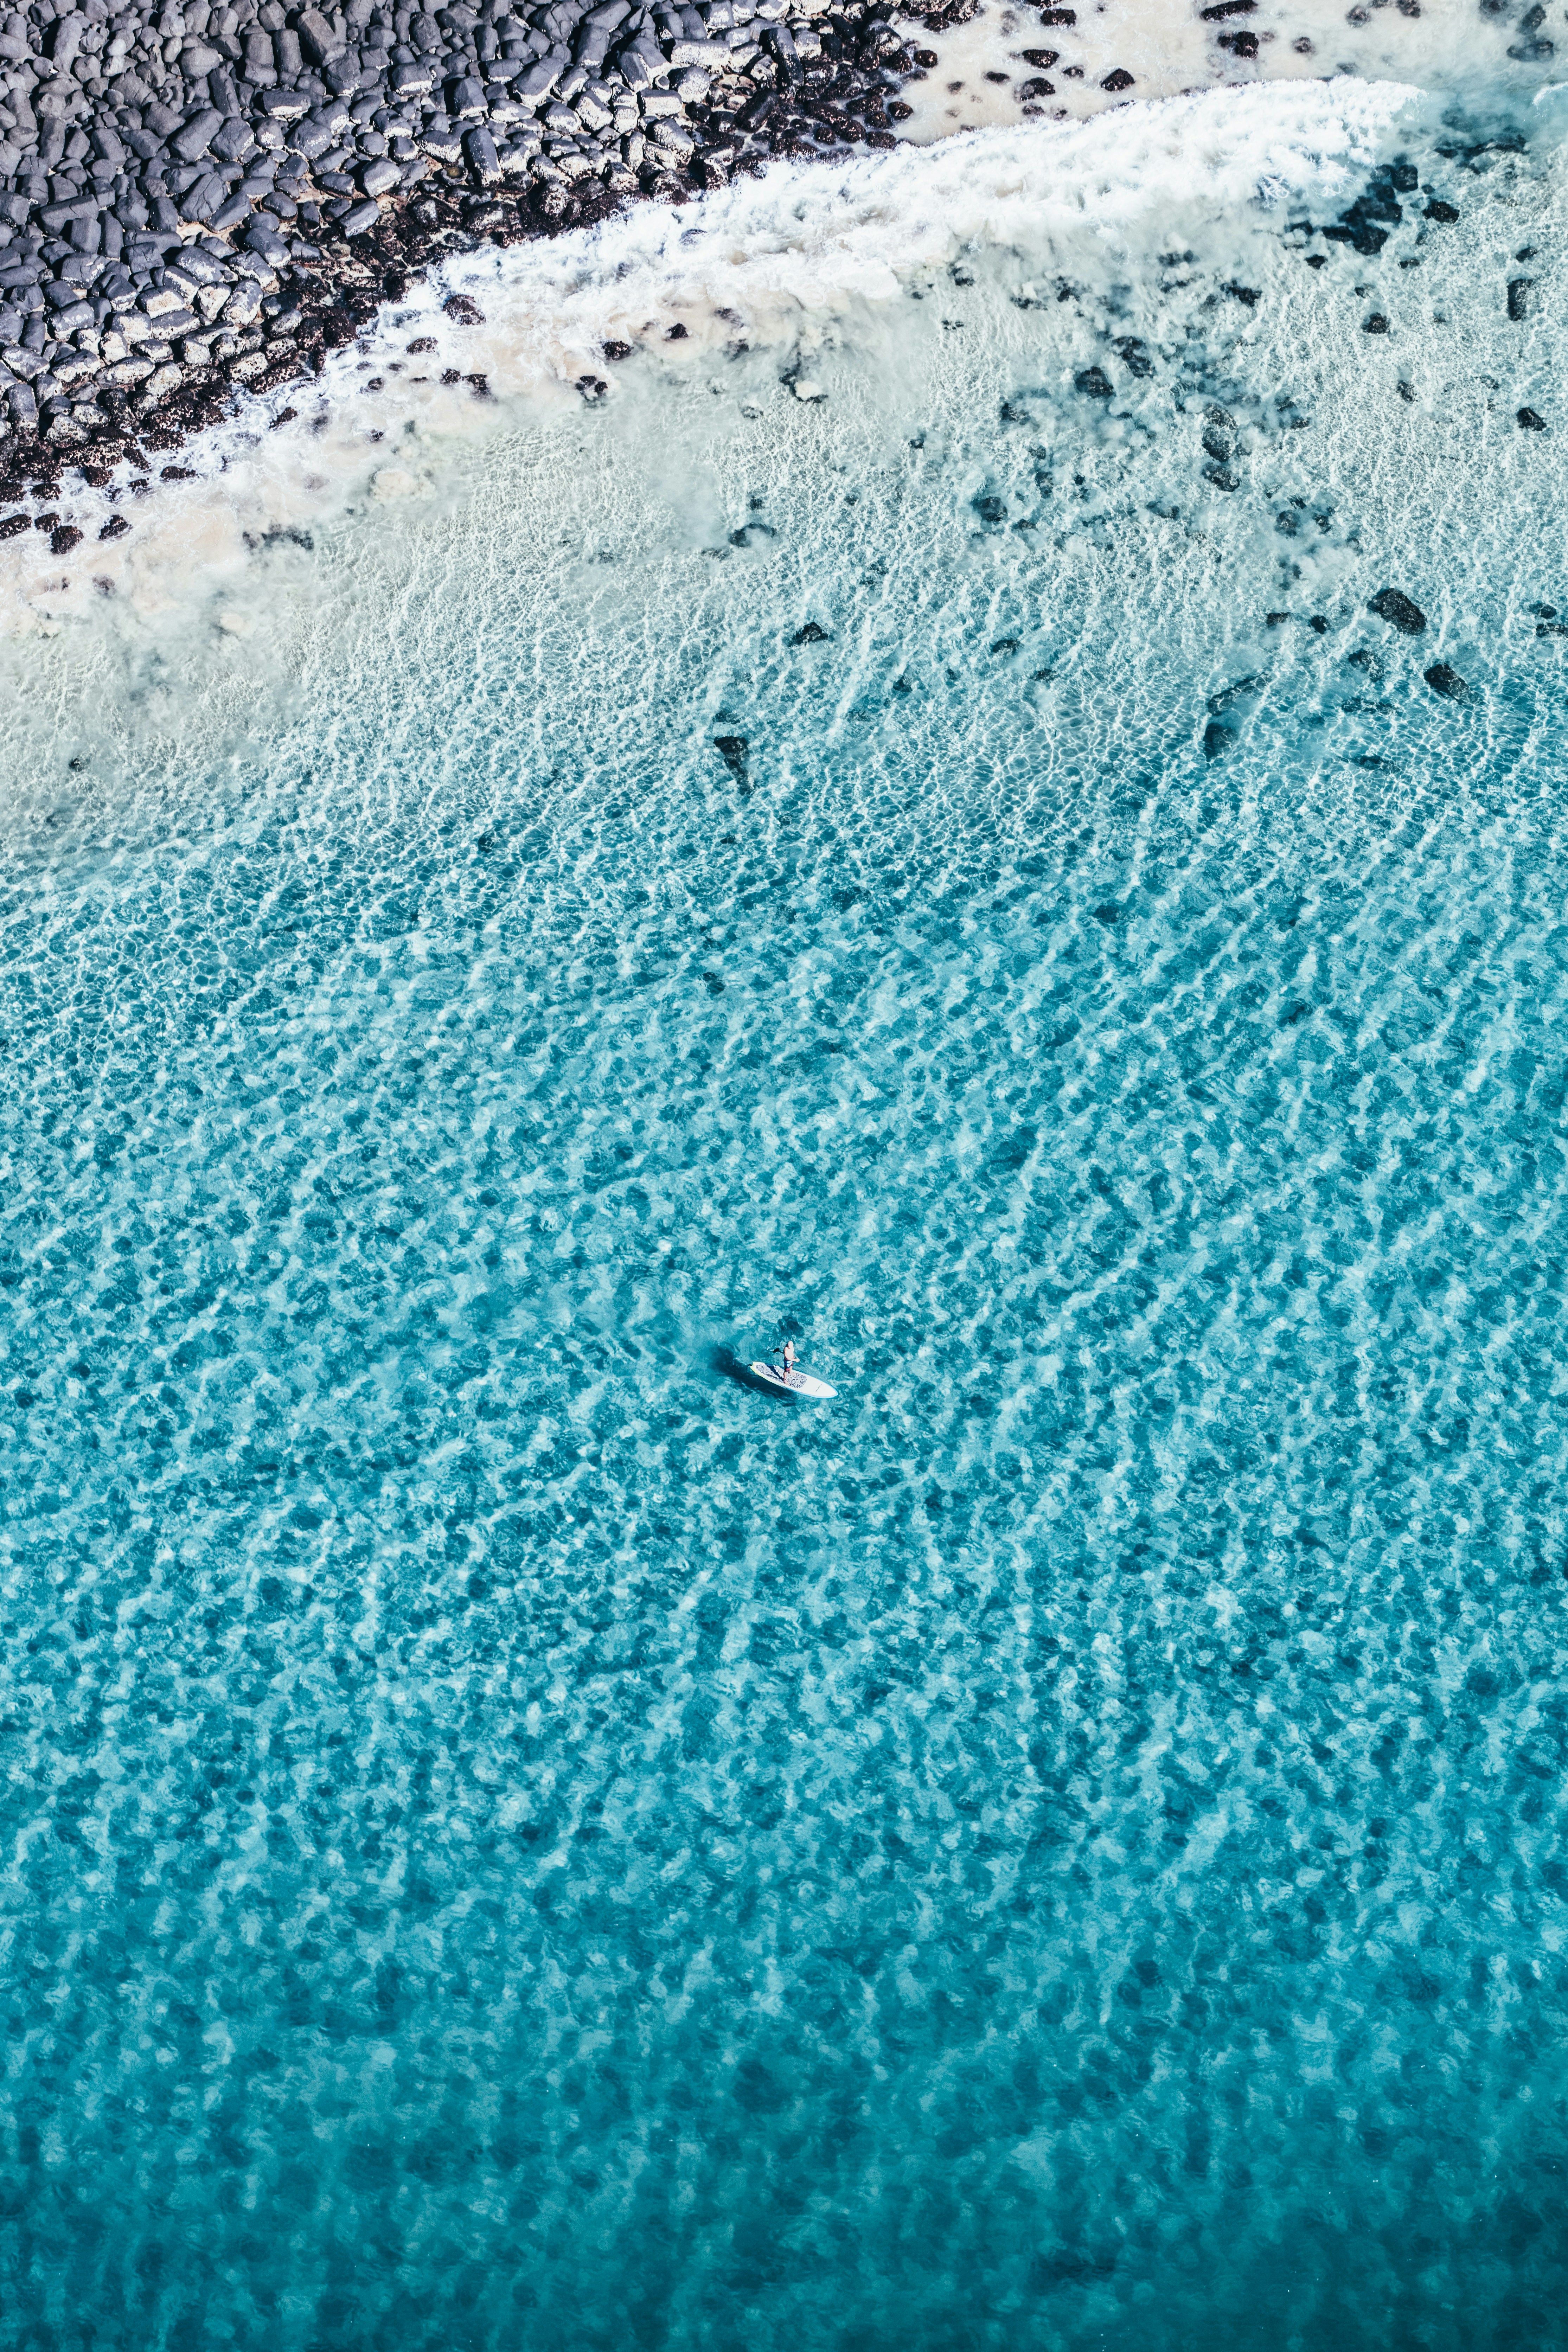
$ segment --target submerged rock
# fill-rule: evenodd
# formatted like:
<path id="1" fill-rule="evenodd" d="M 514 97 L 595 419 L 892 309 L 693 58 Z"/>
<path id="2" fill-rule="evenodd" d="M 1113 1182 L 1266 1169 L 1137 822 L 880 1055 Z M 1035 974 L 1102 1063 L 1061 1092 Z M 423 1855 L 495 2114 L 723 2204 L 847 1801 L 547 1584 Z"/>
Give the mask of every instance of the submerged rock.
<path id="1" fill-rule="evenodd" d="M 792 646 L 797 646 L 830 641 L 830 633 L 815 621 L 809 621 L 795 633 L 790 641 Z"/>
<path id="2" fill-rule="evenodd" d="M 1131 374 L 1139 379 L 1148 378 L 1154 373 L 1154 362 L 1145 343 L 1139 337 L 1128 336 L 1117 339 L 1114 347 Z"/>
<path id="3" fill-rule="evenodd" d="M 1532 407 L 1523 405 L 1517 413 L 1517 421 L 1521 427 L 1530 431 L 1544 432 L 1549 429 L 1545 419 Z"/>
<path id="4" fill-rule="evenodd" d="M 1104 371 L 1097 364 L 1092 364 L 1077 372 L 1074 379 L 1075 388 L 1081 394 L 1093 399 L 1110 399 L 1113 395 L 1114 387 Z"/>
<path id="5" fill-rule="evenodd" d="M 1389 623 L 1403 634 L 1413 635 L 1423 633 L 1426 626 L 1426 615 L 1412 599 L 1395 588 L 1388 587 L 1377 593 L 1369 602 L 1368 610 Z"/>
<path id="6" fill-rule="evenodd" d="M 1466 681 L 1448 664 L 1437 663 L 1425 669 L 1424 676 L 1426 681 L 1435 693 L 1447 699 L 1460 701 L 1468 698 L 1469 690 Z"/>

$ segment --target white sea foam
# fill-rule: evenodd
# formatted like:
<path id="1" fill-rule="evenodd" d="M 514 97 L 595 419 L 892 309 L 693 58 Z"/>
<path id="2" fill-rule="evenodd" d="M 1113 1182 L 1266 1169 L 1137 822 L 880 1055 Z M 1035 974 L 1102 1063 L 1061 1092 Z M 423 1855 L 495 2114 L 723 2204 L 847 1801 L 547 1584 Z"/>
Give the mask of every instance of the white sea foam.
<path id="1" fill-rule="evenodd" d="M 1074 26 L 1042 26 L 1034 8 L 989 0 L 968 21 L 934 37 L 914 18 L 904 25 L 910 40 L 938 56 L 938 66 L 904 90 L 913 110 L 902 135 L 928 142 L 978 126 L 1016 122 L 1027 105 L 1056 120 L 1076 119 L 1223 82 L 1240 86 L 1338 76 L 1409 82 L 1433 91 L 1528 91 L 1554 70 L 1551 51 L 1532 57 L 1537 43 L 1512 16 L 1479 15 L 1471 0 L 1424 0 L 1408 13 L 1382 0 L 1347 10 L 1343 0 L 1259 0 L 1246 18 L 1205 22 L 1197 6 L 1184 14 L 1163 0 L 1121 0 L 1113 7 L 1079 7 Z M 1048 95 L 1023 95 L 1041 76 L 1026 49 L 1055 52 Z M 1245 58 L 1227 46 L 1240 33 L 1257 43 L 1257 55 Z M 1104 88 L 1120 72 L 1132 75 L 1131 87 Z"/>
<path id="2" fill-rule="evenodd" d="M 48 633 L 94 615 L 155 630 L 242 583 L 251 548 L 268 534 L 306 526 L 368 493 L 390 504 L 438 488 L 447 467 L 480 442 L 580 396 L 574 386 L 595 375 L 624 400 L 638 379 L 604 359 L 606 341 L 626 341 L 667 369 L 689 372 L 741 342 L 778 354 L 774 397 L 808 394 L 811 355 L 847 313 L 873 314 L 966 251 L 1010 247 L 1047 264 L 1089 268 L 1128 238 L 1183 240 L 1225 219 L 1239 252 L 1248 236 L 1271 231 L 1279 202 L 1333 203 L 1384 147 L 1421 98 L 1412 87 L 1344 79 L 1203 92 L 1075 124 L 1028 124 L 832 163 L 782 164 L 685 208 L 642 205 L 594 229 L 505 251 L 486 249 L 454 259 L 375 323 L 354 350 L 334 355 L 318 383 L 257 401 L 182 454 L 198 478 L 158 487 L 151 498 L 68 490 L 59 511 L 88 537 L 63 560 L 31 535 L 0 549 L 0 631 Z M 442 306 L 455 290 L 476 298 L 484 323 L 456 325 Z M 131 535 L 104 544 L 97 536 L 113 510 L 132 520 Z M 476 398 L 473 376 L 487 378 L 491 398 Z M 410 344 L 434 338 L 435 351 L 411 354 Z"/>

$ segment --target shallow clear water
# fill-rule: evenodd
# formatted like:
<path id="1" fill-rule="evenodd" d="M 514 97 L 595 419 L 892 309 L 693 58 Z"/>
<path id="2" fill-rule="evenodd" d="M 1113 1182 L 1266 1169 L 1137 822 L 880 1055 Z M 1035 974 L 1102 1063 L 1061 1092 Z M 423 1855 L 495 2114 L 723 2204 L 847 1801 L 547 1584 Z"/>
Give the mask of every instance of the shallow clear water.
<path id="1" fill-rule="evenodd" d="M 1548 283 L 1563 213 L 1557 151 L 1442 158 L 1417 111 L 1396 141 L 1463 217 L 1310 272 L 1289 202 L 1215 214 L 1207 248 L 1150 216 L 1081 247 L 993 245 L 815 335 L 821 405 L 780 392 L 778 348 L 647 363 L 607 411 L 540 411 L 434 468 L 431 497 L 258 549 L 219 635 L 211 610 L 10 649 L 4 931 L 5 1316 L 4 2336 L 26 2346 L 1275 2347 L 1553 2345 L 1564 2284 L 1563 1378 L 1563 645 L 1531 609 L 1563 591 L 1562 439 L 1513 423 L 1561 374 L 1561 329 L 1505 317 L 1519 244 Z M 840 1397 L 811 1412 L 752 1391 L 739 1369 L 790 1330 Z M 1365 609 L 1393 584 L 1428 615 L 1412 639 Z"/>

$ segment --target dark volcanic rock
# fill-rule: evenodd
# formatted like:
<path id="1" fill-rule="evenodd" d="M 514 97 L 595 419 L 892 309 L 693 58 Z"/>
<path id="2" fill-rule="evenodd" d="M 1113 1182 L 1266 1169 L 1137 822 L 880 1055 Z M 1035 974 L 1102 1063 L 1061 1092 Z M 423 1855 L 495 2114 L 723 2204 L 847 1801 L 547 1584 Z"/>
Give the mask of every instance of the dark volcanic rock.
<path id="1" fill-rule="evenodd" d="M 99 533 L 100 541 L 112 541 L 127 534 L 131 527 L 127 519 L 121 515 L 114 515 L 103 525 Z"/>
<path id="2" fill-rule="evenodd" d="M 792 646 L 799 646 L 830 640 L 830 633 L 815 621 L 810 621 L 795 633 L 790 640 Z"/>
<path id="3" fill-rule="evenodd" d="M 714 746 L 727 767 L 738 781 L 746 782 L 749 752 L 749 740 L 740 735 L 725 735 L 714 739 Z"/>
<path id="4" fill-rule="evenodd" d="M 1389 587 L 1379 592 L 1369 602 L 1368 610 L 1389 623 L 1403 634 L 1413 635 L 1423 633 L 1426 625 L 1426 616 L 1415 604 L 1401 591 Z"/>
<path id="5" fill-rule="evenodd" d="M 1523 322 L 1529 315 L 1529 291 L 1534 281 L 1525 278 L 1517 278 L 1509 281 L 1507 290 L 1507 314 L 1510 321 Z"/>
<path id="6" fill-rule="evenodd" d="M 1425 680 L 1433 691 L 1444 698 L 1456 701 L 1468 699 L 1469 690 L 1465 680 L 1447 664 L 1438 663 L 1426 668 L 1424 673 Z"/>
<path id="7" fill-rule="evenodd" d="M 1545 421 L 1533 407 L 1523 406 L 1517 413 L 1517 421 L 1521 427 L 1527 430 L 1543 432 L 1549 429 Z"/>
<path id="8" fill-rule="evenodd" d="M 1104 371 L 1096 363 L 1077 372 L 1074 379 L 1076 390 L 1089 397 L 1098 399 L 1112 398 L 1114 387 Z"/>

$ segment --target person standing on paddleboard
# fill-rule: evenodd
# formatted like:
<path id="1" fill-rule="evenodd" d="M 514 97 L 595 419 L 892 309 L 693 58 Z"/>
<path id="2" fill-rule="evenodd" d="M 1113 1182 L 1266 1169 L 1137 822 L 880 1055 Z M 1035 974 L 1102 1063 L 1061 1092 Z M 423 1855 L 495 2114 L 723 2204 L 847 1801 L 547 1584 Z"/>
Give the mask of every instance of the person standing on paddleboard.
<path id="1" fill-rule="evenodd" d="M 793 1341 L 786 1339 L 780 1350 L 775 1351 L 775 1358 L 780 1363 L 781 1376 L 786 1382 L 794 1380 L 795 1370 L 795 1352 Z"/>

